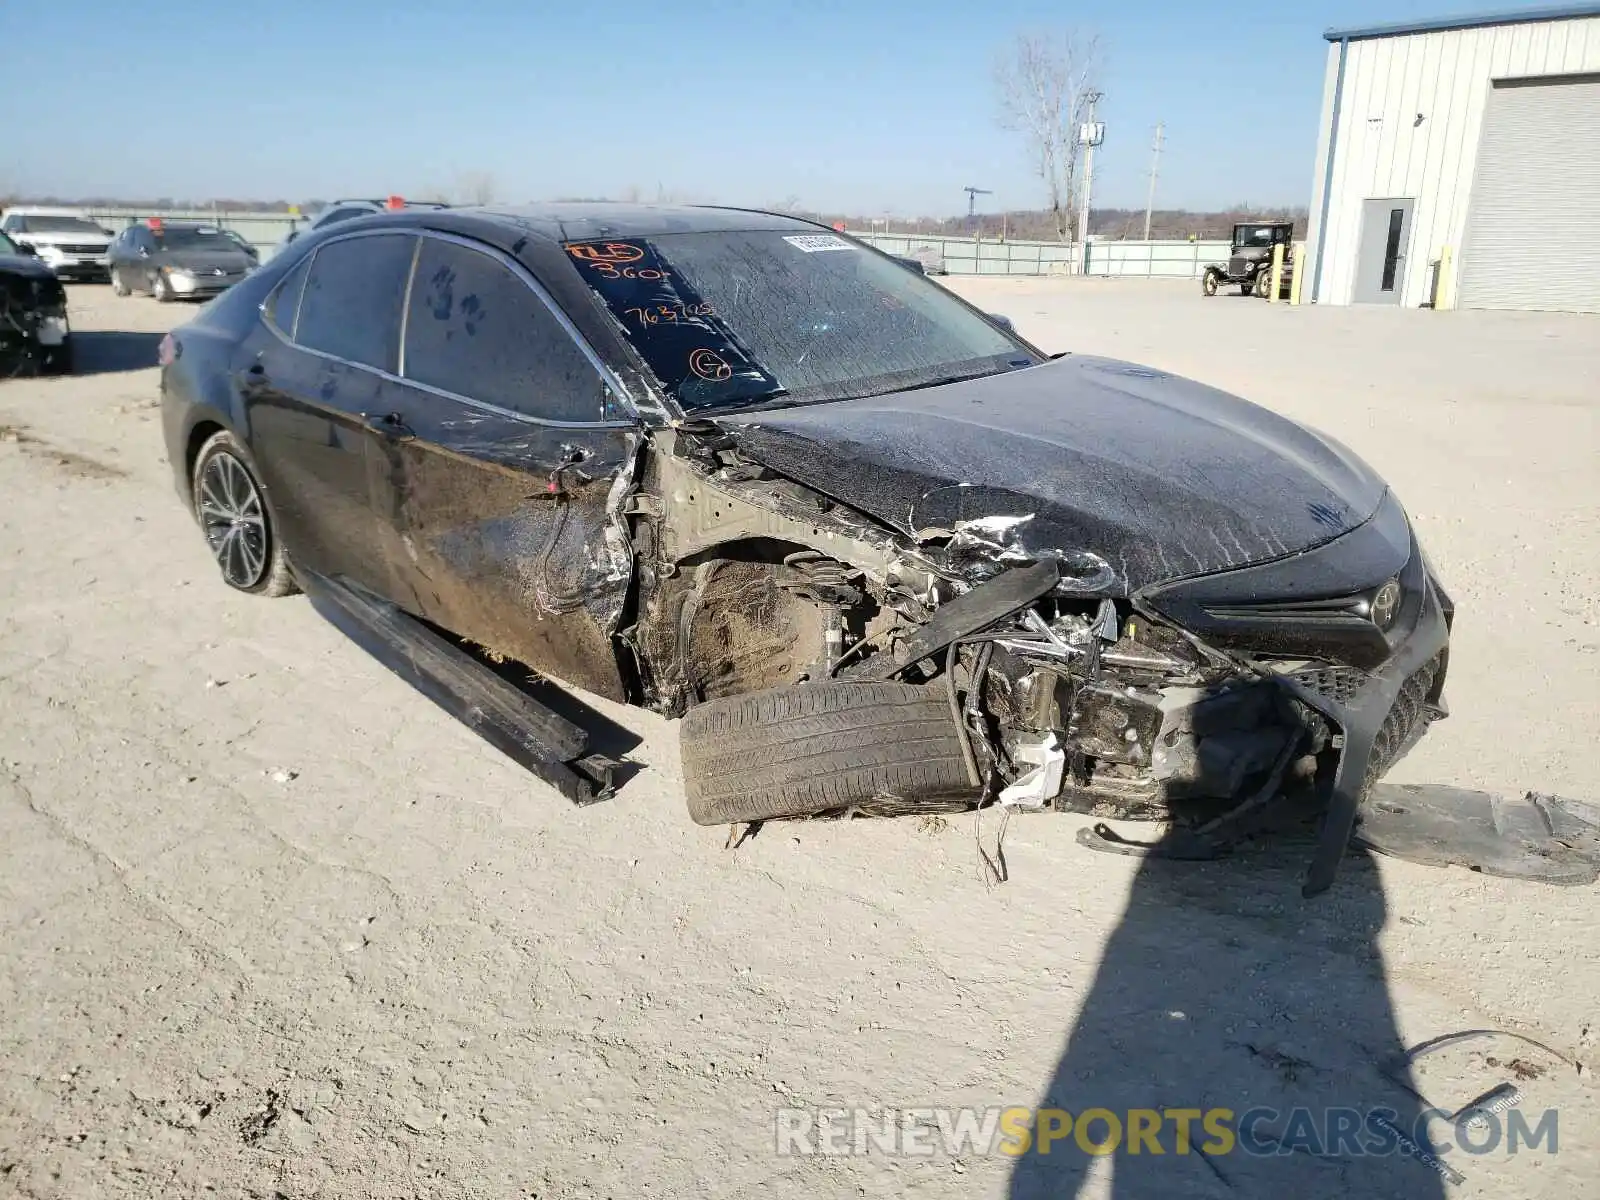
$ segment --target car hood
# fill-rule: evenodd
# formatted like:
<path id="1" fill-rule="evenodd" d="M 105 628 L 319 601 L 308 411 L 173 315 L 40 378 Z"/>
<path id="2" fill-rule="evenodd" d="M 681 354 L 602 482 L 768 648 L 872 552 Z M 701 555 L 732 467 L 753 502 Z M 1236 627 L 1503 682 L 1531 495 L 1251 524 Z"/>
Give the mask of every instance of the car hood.
<path id="1" fill-rule="evenodd" d="M 228 272 L 237 272 L 253 265 L 252 260 L 241 250 L 172 250 L 159 252 L 151 257 L 157 264 L 199 272 L 209 272 L 218 268 Z"/>
<path id="2" fill-rule="evenodd" d="M 0 274 L 28 279 L 56 279 L 54 272 L 40 260 L 31 256 L 0 254 Z"/>
<path id="3" fill-rule="evenodd" d="M 103 249 L 109 247 L 112 237 L 102 233 L 82 232 L 29 232 L 13 235 L 15 240 L 24 241 L 36 247 L 70 245 L 95 246 Z"/>
<path id="4" fill-rule="evenodd" d="M 1365 522 L 1376 510 L 1387 487 L 1366 464 L 1337 442 L 1230 394 L 1158 370 L 1098 357 L 1068 356 L 1040 366 L 947 385 L 854 400 L 717 417 L 715 423 L 737 437 L 740 453 L 931 545 L 989 562 L 1021 561 L 1052 554 L 1090 565 L 1066 572 L 1084 580 L 1084 590 L 1125 596 L 1154 585 L 1285 557 L 1324 543 Z"/>

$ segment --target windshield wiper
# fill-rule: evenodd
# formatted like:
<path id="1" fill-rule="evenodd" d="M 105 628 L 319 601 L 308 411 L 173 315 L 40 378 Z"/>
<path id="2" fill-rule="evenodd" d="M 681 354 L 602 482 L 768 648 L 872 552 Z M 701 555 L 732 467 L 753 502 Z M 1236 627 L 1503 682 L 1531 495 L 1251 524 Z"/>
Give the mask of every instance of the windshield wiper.
<path id="1" fill-rule="evenodd" d="M 786 389 L 776 389 L 758 395 L 727 401 L 695 406 L 689 412 L 710 415 L 735 411 L 748 411 L 764 409 L 775 409 L 796 407 L 801 402 L 789 398 Z"/>
<path id="2" fill-rule="evenodd" d="M 860 394 L 852 398 L 861 399 L 926 389 L 958 383 L 981 378 L 985 378 L 1035 365 L 1032 361 L 1018 359 L 1008 361 L 1002 368 L 994 370 L 981 370 L 946 374 L 934 378 L 905 385 L 893 386 L 882 390 Z"/>

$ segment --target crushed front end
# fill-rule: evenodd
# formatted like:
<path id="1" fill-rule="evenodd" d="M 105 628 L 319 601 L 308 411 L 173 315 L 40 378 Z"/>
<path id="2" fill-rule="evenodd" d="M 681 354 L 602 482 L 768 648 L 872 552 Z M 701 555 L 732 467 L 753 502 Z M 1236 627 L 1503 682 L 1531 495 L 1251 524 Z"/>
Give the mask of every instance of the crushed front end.
<path id="1" fill-rule="evenodd" d="M 1305 882 L 1307 895 L 1327 888 L 1350 838 L 1364 794 L 1442 714 L 1452 604 L 1432 574 L 1398 500 L 1388 493 L 1372 519 L 1317 548 L 1247 568 L 1186 579 L 1126 596 L 1096 592 L 1109 573 L 1096 571 L 1093 554 L 1067 554 L 1050 571 L 1060 576 L 1031 603 L 1003 620 L 953 639 L 941 669 L 965 675 L 964 733 L 993 770 L 1001 804 L 1082 812 L 1114 818 L 1165 820 L 1221 838 L 1276 800 L 1313 806 L 1324 813 L 1318 851 Z M 896 665 L 899 673 L 927 673 L 940 656 L 933 652 L 919 663 Z M 969 601 L 1023 568 L 1013 568 L 969 593 Z"/>
<path id="2" fill-rule="evenodd" d="M 1366 790 L 1441 714 L 1451 603 L 1434 580 L 1397 499 L 1387 493 L 1372 518 L 1316 547 L 1247 567 L 1184 578 L 1127 594 L 1122 575 L 1090 549 L 1030 545 L 1026 513 L 971 515 L 907 538 L 742 455 L 734 437 L 689 428 L 657 436 L 644 483 L 659 499 L 634 503 L 633 543 L 641 552 L 639 622 L 624 634 L 639 662 L 649 703 L 672 714 L 721 698 L 787 688 L 861 682 L 915 685 L 947 699 L 970 771 L 966 802 L 1171 822 L 1177 829 L 1219 836 L 1276 800 L 1325 813 L 1320 850 L 1305 885 L 1309 895 L 1330 883 Z M 854 812 L 916 811 L 924 797 L 910 790 L 855 798 Z"/>
<path id="3" fill-rule="evenodd" d="M 61 282 L 47 269 L 31 260 L 13 260 L 10 269 L 0 264 L 0 378 L 39 371 L 65 372 L 70 365 L 69 329 L 66 294 Z"/>

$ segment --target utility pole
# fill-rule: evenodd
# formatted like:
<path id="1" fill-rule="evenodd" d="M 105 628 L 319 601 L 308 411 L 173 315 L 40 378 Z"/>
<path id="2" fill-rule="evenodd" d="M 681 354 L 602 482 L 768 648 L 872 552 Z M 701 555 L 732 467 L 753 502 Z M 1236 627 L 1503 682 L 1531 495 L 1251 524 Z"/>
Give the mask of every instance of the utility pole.
<path id="1" fill-rule="evenodd" d="M 1088 263 L 1088 225 L 1092 187 L 1094 148 L 1103 140 L 1104 128 L 1096 120 L 1097 105 L 1104 93 L 1093 91 L 1088 94 L 1088 119 L 1079 129 L 1079 139 L 1085 150 L 1084 177 L 1080 198 L 1078 229 L 1081 252 L 1079 263 L 1079 274 L 1085 274 Z"/>
<path id="2" fill-rule="evenodd" d="M 1160 157 L 1163 143 L 1164 125 L 1158 122 L 1155 132 L 1155 137 L 1152 149 L 1153 154 L 1144 226 L 1144 239 L 1147 243 L 1150 239 L 1153 204 L 1156 193 Z"/>

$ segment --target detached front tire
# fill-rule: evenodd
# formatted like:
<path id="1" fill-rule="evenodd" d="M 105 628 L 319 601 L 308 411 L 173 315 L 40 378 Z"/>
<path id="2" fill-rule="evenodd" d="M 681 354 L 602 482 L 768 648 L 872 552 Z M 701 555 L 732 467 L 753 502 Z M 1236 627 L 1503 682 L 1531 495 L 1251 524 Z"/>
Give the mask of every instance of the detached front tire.
<path id="1" fill-rule="evenodd" d="M 977 797 L 968 777 L 958 733 L 943 689 L 887 683 L 857 683 L 826 681 L 712 700 L 691 709 L 683 719 L 680 736 L 687 805 L 691 818 L 700 825 L 732 824 L 813 815 L 893 796 L 913 807 L 918 799 Z"/>
<path id="2" fill-rule="evenodd" d="M 194 510 L 225 583 L 239 591 L 269 597 L 284 597 L 298 591 L 262 489 L 244 447 L 229 432 L 221 431 L 206 440 L 196 457 L 191 479 Z"/>

